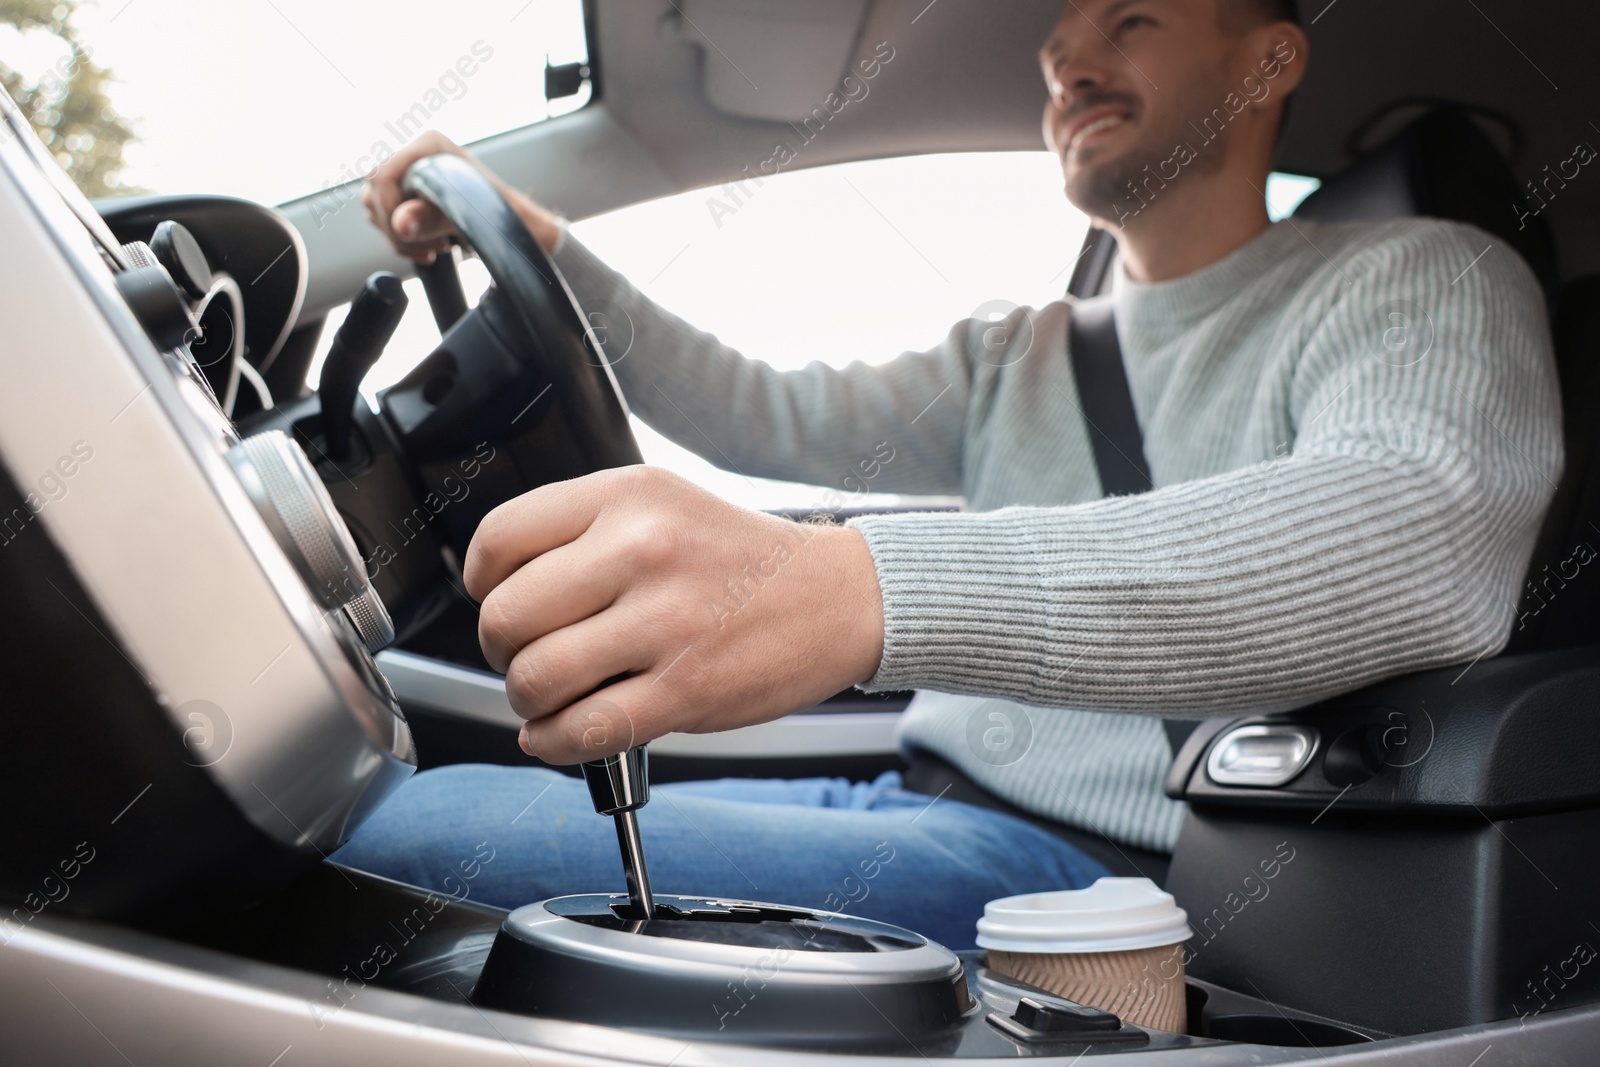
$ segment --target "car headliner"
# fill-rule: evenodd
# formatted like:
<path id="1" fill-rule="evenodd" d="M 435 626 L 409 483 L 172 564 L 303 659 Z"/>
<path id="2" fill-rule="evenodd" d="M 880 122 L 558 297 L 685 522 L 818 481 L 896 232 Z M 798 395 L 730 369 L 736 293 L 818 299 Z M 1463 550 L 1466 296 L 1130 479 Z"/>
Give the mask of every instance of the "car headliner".
<path id="1" fill-rule="evenodd" d="M 931 152 L 1039 149 L 1043 89 L 1035 55 L 1065 0 L 733 0 L 589 0 L 591 46 L 600 83 L 600 99 L 575 114 L 489 139 L 478 146 L 481 157 L 514 182 L 575 219 L 661 195 L 726 181 L 769 157 L 780 140 L 799 143 L 787 121 L 807 115 L 853 66 L 886 40 L 896 53 L 871 84 L 869 96 L 807 145 L 792 167 Z M 1417 0 L 1379 5 L 1352 0 L 1300 0 L 1312 46 L 1311 67 L 1294 105 L 1278 168 L 1323 177 L 1348 165 L 1352 136 L 1387 104 L 1415 98 L 1460 100 L 1510 117 L 1522 131 L 1520 148 L 1502 136 L 1520 180 L 1546 179 L 1584 142 L 1600 147 L 1600 130 L 1587 110 L 1596 99 L 1600 6 L 1575 0 L 1530 4 L 1516 0 Z M 285 207 L 306 235 L 313 268 L 306 315 L 343 302 L 375 265 L 396 265 L 355 210 L 318 225 L 306 200 Z M 1565 278 L 1600 271 L 1600 175 L 1583 172 L 1556 190 L 1546 215 L 1556 232 Z M 1363 144 L 1380 139 L 1390 124 L 1371 129 Z"/>

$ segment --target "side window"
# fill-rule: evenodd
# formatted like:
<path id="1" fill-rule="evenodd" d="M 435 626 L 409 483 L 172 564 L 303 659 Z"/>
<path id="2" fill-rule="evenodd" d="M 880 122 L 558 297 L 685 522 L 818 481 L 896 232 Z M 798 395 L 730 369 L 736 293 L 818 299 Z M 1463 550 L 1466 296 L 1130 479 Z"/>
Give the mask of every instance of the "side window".
<path id="1" fill-rule="evenodd" d="M 1320 187 L 1321 181 L 1316 178 L 1274 171 L 1269 177 L 1265 191 L 1269 217 L 1275 222 L 1290 216 L 1303 200 Z"/>
<path id="2" fill-rule="evenodd" d="M 1039 307 L 1063 296 L 1088 229 L 1088 218 L 1066 201 L 1057 157 L 1044 151 L 934 155 L 851 163 L 782 174 L 763 183 L 705 189 L 632 206 L 572 225 L 574 234 L 651 298 L 746 354 L 782 369 L 796 369 L 815 359 L 838 367 L 855 360 L 880 364 L 908 349 L 932 348 L 960 320 L 1007 303 Z M 674 470 L 735 502 L 757 508 L 816 507 L 819 489 L 746 478 L 723 471 L 640 425 L 635 426 L 648 461 Z M 1271 218 L 1283 218 L 1319 184 L 1315 179 L 1274 173 L 1266 189 Z M 900 498 L 869 495 L 851 499 L 852 505 L 894 504 Z"/>
<path id="3" fill-rule="evenodd" d="M 998 301 L 1038 306 L 1062 297 L 1087 229 L 1088 219 L 1064 200 L 1058 161 L 1045 151 L 953 154 L 858 162 L 781 174 L 762 183 L 708 188 L 629 207 L 574 224 L 571 232 L 657 302 L 744 353 L 786 371 L 816 360 L 840 367 L 854 360 L 881 364 L 908 350 L 936 346 L 953 324 Z M 737 503 L 756 508 L 818 507 L 824 491 L 726 473 L 641 426 L 636 428 L 648 461 L 674 470 Z M 852 496 L 851 506 L 896 503 L 895 496 Z"/>

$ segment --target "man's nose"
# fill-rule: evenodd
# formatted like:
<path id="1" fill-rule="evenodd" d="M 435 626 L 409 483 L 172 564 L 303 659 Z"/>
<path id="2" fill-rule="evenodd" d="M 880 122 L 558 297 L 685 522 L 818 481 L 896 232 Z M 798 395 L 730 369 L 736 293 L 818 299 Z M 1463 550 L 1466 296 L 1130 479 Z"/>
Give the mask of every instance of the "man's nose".
<path id="1" fill-rule="evenodd" d="M 1064 58 L 1052 69 L 1048 82 L 1052 102 L 1059 108 L 1066 109 L 1083 93 L 1104 89 L 1109 81 L 1107 67 L 1093 48 L 1077 48 L 1070 57 Z"/>

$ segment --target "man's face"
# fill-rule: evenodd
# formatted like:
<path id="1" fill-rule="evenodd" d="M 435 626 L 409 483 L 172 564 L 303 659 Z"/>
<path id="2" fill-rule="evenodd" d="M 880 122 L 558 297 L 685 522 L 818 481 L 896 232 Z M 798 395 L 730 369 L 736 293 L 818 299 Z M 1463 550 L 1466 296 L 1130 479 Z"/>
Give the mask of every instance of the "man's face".
<path id="1" fill-rule="evenodd" d="M 1143 169 L 1170 158 L 1179 142 L 1199 143 L 1189 124 L 1207 114 L 1237 87 L 1235 72 L 1245 70 L 1239 54 L 1243 37 L 1228 34 L 1218 22 L 1217 0 L 1079 0 L 1068 7 L 1039 55 L 1050 97 L 1044 120 L 1046 140 L 1062 159 L 1068 198 L 1076 207 L 1099 219 L 1115 219 L 1118 202 L 1137 203 L 1127 183 L 1147 176 Z M 1215 173 L 1226 159 L 1229 138 L 1223 136 L 1205 148 L 1187 169 Z"/>

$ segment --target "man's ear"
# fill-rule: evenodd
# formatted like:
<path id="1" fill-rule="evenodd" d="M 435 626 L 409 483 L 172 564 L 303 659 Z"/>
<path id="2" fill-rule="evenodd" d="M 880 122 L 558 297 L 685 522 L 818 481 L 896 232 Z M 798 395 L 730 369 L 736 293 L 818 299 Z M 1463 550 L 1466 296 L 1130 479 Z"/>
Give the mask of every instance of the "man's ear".
<path id="1" fill-rule="evenodd" d="M 1298 24 L 1286 21 L 1279 21 L 1264 25 L 1252 31 L 1248 54 L 1254 56 L 1255 64 L 1252 73 L 1267 80 L 1271 85 L 1274 95 L 1292 93 L 1302 82 L 1308 65 L 1310 48 L 1307 36 Z"/>

